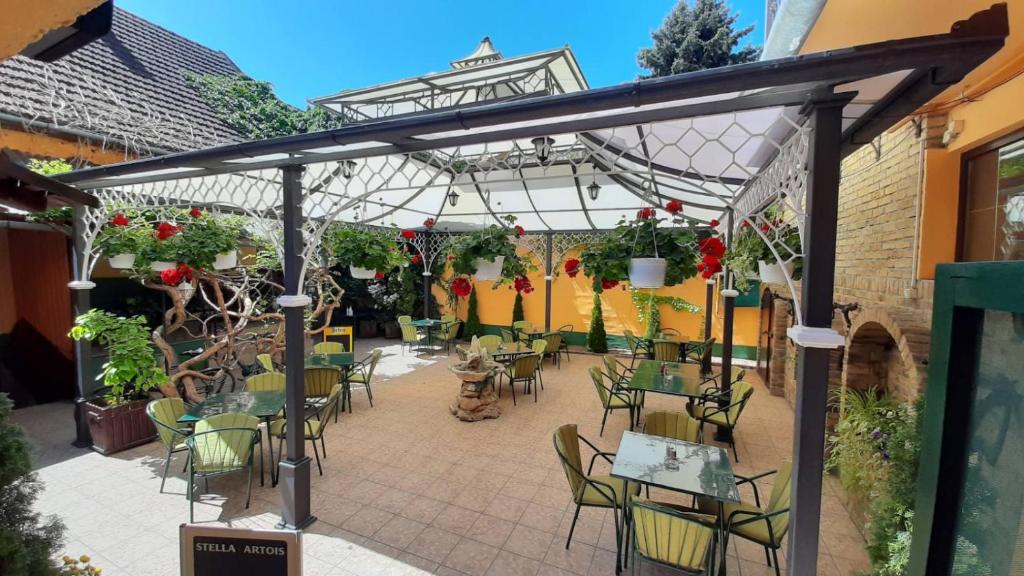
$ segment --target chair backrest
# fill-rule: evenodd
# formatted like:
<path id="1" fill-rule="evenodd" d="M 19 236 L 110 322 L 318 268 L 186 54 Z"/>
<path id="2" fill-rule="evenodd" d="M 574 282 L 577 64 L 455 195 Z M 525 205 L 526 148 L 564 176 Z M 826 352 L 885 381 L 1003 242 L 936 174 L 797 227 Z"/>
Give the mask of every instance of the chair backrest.
<path id="1" fill-rule="evenodd" d="M 779 468 L 775 476 L 771 494 L 765 512 L 770 513 L 790 508 L 792 462 L 784 462 Z M 774 516 L 768 520 L 772 523 L 773 535 L 778 543 L 783 538 L 788 530 L 789 513 L 785 512 Z"/>
<path id="2" fill-rule="evenodd" d="M 580 492 L 584 480 L 582 460 L 579 443 L 579 438 L 576 424 L 567 424 L 560 427 L 554 432 L 553 439 L 556 453 L 561 463 L 571 490 L 574 496 Z"/>
<path id="3" fill-rule="evenodd" d="M 738 382 L 744 380 L 746 373 L 747 372 L 743 369 L 742 369 L 737 372 L 735 378 L 733 378 L 732 382 Z"/>
<path id="4" fill-rule="evenodd" d="M 316 408 L 315 418 L 321 422 L 317 436 L 321 435 L 325 426 L 330 419 L 330 415 L 334 412 L 337 403 L 343 391 L 343 385 L 339 383 L 333 386 L 325 402 Z"/>
<path id="5" fill-rule="evenodd" d="M 456 315 L 452 314 L 443 314 L 445 315 L 441 315 L 440 319 L 444 322 L 449 323 L 455 322 L 457 319 Z"/>
<path id="6" fill-rule="evenodd" d="M 592 366 L 589 371 L 593 384 L 594 384 L 601 401 L 602 407 L 606 407 L 608 405 L 610 392 L 603 382 L 604 375 L 600 367 L 596 366 Z"/>
<path id="7" fill-rule="evenodd" d="M 548 343 L 545 339 L 536 339 L 531 343 L 531 347 L 534 353 L 539 354 L 543 354 L 546 352 Z"/>
<path id="8" fill-rule="evenodd" d="M 308 367 L 303 370 L 305 396 L 308 398 L 320 398 L 327 397 L 330 393 L 333 386 L 338 383 L 339 377 L 339 372 L 336 368 L 330 367 Z"/>
<path id="9" fill-rule="evenodd" d="M 566 324 L 561 326 L 557 330 L 557 332 L 562 333 L 563 337 L 567 334 L 573 332 L 574 328 L 573 324 Z"/>
<path id="10" fill-rule="evenodd" d="M 341 354 L 345 352 L 344 345 L 339 342 L 321 342 L 314 345 L 313 349 L 314 353 L 321 354 Z"/>
<path id="11" fill-rule="evenodd" d="M 400 327 L 403 342 L 410 343 L 419 343 L 419 335 L 416 329 L 416 327 L 408 323 L 400 322 Z"/>
<path id="12" fill-rule="evenodd" d="M 645 414 L 644 433 L 688 442 L 697 443 L 701 426 L 700 422 L 685 413 L 670 411 L 655 411 Z"/>
<path id="13" fill-rule="evenodd" d="M 630 352 L 635 353 L 640 345 L 640 341 L 638 337 L 630 330 L 626 329 L 623 332 L 625 338 Z"/>
<path id="14" fill-rule="evenodd" d="M 261 353 L 256 356 L 256 359 L 265 371 L 270 372 L 275 371 L 275 367 L 273 363 L 272 356 L 267 353 Z"/>
<path id="15" fill-rule="evenodd" d="M 532 322 L 526 320 L 517 321 L 512 323 L 513 330 L 532 330 L 533 326 Z"/>
<path id="16" fill-rule="evenodd" d="M 547 351 L 550 351 L 554 353 L 558 351 L 561 346 L 562 338 L 562 333 L 554 332 L 552 333 L 545 334 L 543 339 L 547 342 Z"/>
<path id="17" fill-rule="evenodd" d="M 539 365 L 541 357 L 539 354 L 526 354 L 516 357 L 511 366 L 511 370 L 512 378 L 516 379 L 533 377 Z"/>
<path id="18" fill-rule="evenodd" d="M 510 330 L 502 328 L 501 331 L 501 336 L 504 343 L 513 343 L 516 341 L 515 334 Z"/>
<path id="19" fill-rule="evenodd" d="M 151 401 L 146 406 L 146 413 L 156 426 L 161 441 L 166 447 L 170 448 L 183 440 L 187 436 L 179 431 L 181 427 L 177 421 L 185 412 L 184 403 L 181 398 L 164 398 Z"/>
<path id="20" fill-rule="evenodd" d="M 615 382 L 622 380 L 625 376 L 624 371 L 616 358 L 610 354 L 606 354 L 602 357 L 607 375 Z"/>
<path id="21" fill-rule="evenodd" d="M 237 413 L 225 413 L 209 417 L 196 423 L 193 435 L 186 440 L 190 449 L 193 467 L 197 471 L 207 473 L 223 472 L 241 468 L 247 465 L 253 453 L 253 447 L 258 434 L 259 417 Z"/>
<path id="22" fill-rule="evenodd" d="M 370 354 L 368 359 L 369 363 L 367 367 L 365 376 L 366 378 L 366 383 L 369 384 L 372 377 L 375 369 L 378 362 L 382 356 L 382 349 L 374 349 Z M 363 362 L 366 362 L 365 358 Z"/>
<path id="23" fill-rule="evenodd" d="M 250 392 L 271 391 L 280 391 L 286 389 L 286 378 L 285 374 L 278 372 L 265 372 L 248 377 L 245 381 L 245 390 Z"/>
<path id="24" fill-rule="evenodd" d="M 700 358 L 702 365 L 709 365 L 712 357 L 714 345 L 716 341 L 716 337 L 711 337 L 704 341 L 703 347 Z"/>
<path id="25" fill-rule="evenodd" d="M 478 338 L 479 345 L 483 348 L 486 348 L 488 352 L 493 354 L 499 347 L 502 343 L 502 337 L 495 335 L 486 335 Z"/>
<path id="26" fill-rule="evenodd" d="M 408 315 L 401 315 L 397 317 L 397 321 L 401 324 L 407 324 L 412 322 L 412 317 Z"/>
<path id="27" fill-rule="evenodd" d="M 704 573 L 713 539 L 714 529 L 681 512 L 650 502 L 639 501 L 633 503 L 631 507 L 634 529 L 634 541 L 637 553 L 644 557 L 672 567 L 680 568 L 689 573 Z"/>
<path id="28" fill-rule="evenodd" d="M 460 345 L 456 345 L 455 347 L 457 355 L 461 361 L 466 361 L 468 358 L 468 350 Z"/>
<path id="29" fill-rule="evenodd" d="M 678 362 L 680 353 L 680 347 L 679 343 L 671 341 L 655 341 L 653 345 L 653 352 L 655 361 L 668 362 Z"/>
<path id="30" fill-rule="evenodd" d="M 461 325 L 461 321 L 454 320 L 444 325 L 442 333 L 442 338 L 449 341 L 454 340 L 457 336 Z"/>
<path id="31" fill-rule="evenodd" d="M 669 336 L 679 336 L 680 332 L 677 330 L 673 328 L 664 328 L 660 331 L 662 335 Z"/>
<path id="32" fill-rule="evenodd" d="M 754 391 L 753 385 L 744 381 L 732 383 L 730 401 L 731 407 L 729 410 L 729 418 L 732 424 L 735 425 Z"/>

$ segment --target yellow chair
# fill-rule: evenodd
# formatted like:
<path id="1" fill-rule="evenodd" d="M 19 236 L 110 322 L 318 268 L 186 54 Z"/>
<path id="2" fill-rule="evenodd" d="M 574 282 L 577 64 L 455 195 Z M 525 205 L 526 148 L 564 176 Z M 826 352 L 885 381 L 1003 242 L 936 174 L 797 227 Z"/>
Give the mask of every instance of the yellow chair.
<path id="1" fill-rule="evenodd" d="M 408 315 L 401 315 L 397 317 L 397 320 L 400 324 L 413 322 L 412 321 L 412 317 Z"/>
<path id="2" fill-rule="evenodd" d="M 456 345 L 455 348 L 460 361 L 466 361 L 468 358 L 468 349 L 460 345 Z"/>
<path id="3" fill-rule="evenodd" d="M 511 388 L 514 405 L 516 404 L 515 388 L 514 385 L 517 382 L 524 382 L 524 393 L 529 394 L 532 385 L 536 403 L 538 399 L 538 390 L 537 379 L 538 367 L 541 360 L 541 356 L 537 354 L 524 354 L 516 357 L 505 369 L 504 375 L 508 380 Z M 500 397 L 501 384 L 498 391 Z"/>
<path id="4" fill-rule="evenodd" d="M 570 547 L 572 535 L 582 507 L 612 508 L 615 523 L 617 551 L 621 551 L 622 529 L 619 510 L 626 506 L 630 497 L 639 495 L 640 486 L 609 475 L 593 475 L 594 464 L 599 456 L 611 465 L 614 453 L 603 452 L 592 443 L 579 435 L 576 423 L 560 426 L 553 434 L 554 447 L 567 479 L 576 508 L 566 542 L 566 549 Z M 580 441 L 595 452 L 585 473 L 583 468 Z M 617 572 L 619 568 L 619 554 L 617 554 Z"/>
<path id="5" fill-rule="evenodd" d="M 324 342 L 321 342 L 314 345 L 313 350 L 315 354 L 342 354 L 346 352 L 344 345 L 338 342 L 333 342 L 328 341 Z"/>
<path id="6" fill-rule="evenodd" d="M 738 463 L 738 455 L 733 435 L 734 430 L 743 411 L 754 391 L 753 386 L 747 382 L 735 382 L 728 393 L 709 392 L 701 396 L 695 404 L 688 405 L 688 409 L 691 415 L 703 424 L 711 424 L 729 430 L 729 443 L 734 455 L 734 459 Z M 724 398 L 730 403 L 725 406 L 719 406 L 717 401 Z M 701 431 L 701 439 L 703 435 L 703 425 Z"/>
<path id="7" fill-rule="evenodd" d="M 554 365 L 555 363 L 560 370 L 560 363 L 561 353 L 563 349 L 562 344 L 563 342 L 561 333 L 557 332 L 552 332 L 544 335 L 543 338 L 547 343 L 545 356 L 552 358 Z"/>
<path id="8" fill-rule="evenodd" d="M 312 443 L 313 448 L 319 473 L 323 475 L 320 459 L 320 452 L 317 448 L 316 441 L 320 441 L 324 459 L 326 459 L 326 450 L 323 437 L 323 433 L 331 414 L 335 409 L 343 391 L 343 385 L 339 383 L 334 385 L 330 392 L 325 403 L 316 408 L 315 412 L 305 418 L 304 427 L 304 439 Z M 270 433 L 278 438 L 279 444 L 278 455 L 279 463 L 283 453 L 283 444 L 286 437 L 287 428 L 286 419 L 281 419 L 272 423 Z"/>
<path id="9" fill-rule="evenodd" d="M 478 341 L 481 348 L 486 348 L 489 354 L 492 354 L 498 350 L 499 346 L 503 343 L 501 337 L 496 335 L 486 335 L 478 338 Z"/>
<path id="10" fill-rule="evenodd" d="M 303 375 L 305 395 L 306 399 L 320 399 L 328 397 L 332 390 L 335 384 L 339 384 L 340 374 L 340 370 L 333 367 L 308 367 L 304 369 Z"/>
<path id="11" fill-rule="evenodd" d="M 285 374 L 278 372 L 266 372 L 247 377 L 245 381 L 245 390 L 250 392 L 273 391 L 282 391 L 286 389 L 286 378 Z"/>
<path id="12" fill-rule="evenodd" d="M 634 422 L 634 411 L 636 408 L 633 397 L 625 392 L 613 390 L 604 384 L 605 376 L 599 366 L 592 366 L 589 371 L 592 380 L 600 399 L 604 412 L 601 428 L 599 435 L 603 436 L 603 432 L 609 412 L 622 409 L 629 411 L 630 423 L 630 429 L 632 430 Z"/>
<path id="13" fill-rule="evenodd" d="M 680 358 L 680 346 L 679 342 L 660 340 L 656 340 L 653 344 L 653 359 L 660 362 L 679 362 Z"/>
<path id="14" fill-rule="evenodd" d="M 266 372 L 272 372 L 276 371 L 271 355 L 267 353 L 261 353 L 256 356 L 257 361 Z"/>
<path id="15" fill-rule="evenodd" d="M 629 329 L 623 331 L 631 357 L 630 369 L 632 368 L 638 355 L 646 357 L 649 352 L 649 347 L 647 341 L 639 338 Z"/>
<path id="16" fill-rule="evenodd" d="M 530 346 L 533 352 L 543 358 L 547 345 L 547 341 L 543 339 L 537 339 L 530 343 Z M 538 379 L 541 387 L 543 390 L 543 381 L 542 377 L 543 367 L 543 363 L 539 361 L 537 369 Z"/>
<path id="17" fill-rule="evenodd" d="M 633 534 L 631 545 L 632 569 L 636 571 L 638 557 L 688 574 L 701 575 L 714 574 L 713 564 L 717 530 L 716 516 L 685 512 L 649 501 L 633 501 L 630 506 L 631 530 Z"/>
<path id="18" fill-rule="evenodd" d="M 512 322 L 512 330 L 516 335 L 518 340 L 520 330 L 521 331 L 531 331 L 535 328 L 531 321 L 524 320 Z"/>
<path id="19" fill-rule="evenodd" d="M 650 435 L 664 437 L 687 442 L 700 443 L 700 435 L 701 423 L 685 413 L 670 411 L 653 411 L 646 415 L 643 432 Z"/>
<path id="20" fill-rule="evenodd" d="M 346 388 L 343 392 L 342 405 L 347 399 L 349 413 L 352 409 L 351 404 L 351 392 L 348 386 L 349 383 L 359 383 L 363 385 L 366 390 L 370 406 L 373 407 L 373 395 L 371 386 L 373 374 L 377 364 L 382 356 L 382 350 L 378 349 L 374 349 L 370 354 L 358 363 L 354 365 L 350 371 L 347 379 Z M 335 420 L 337 420 L 337 413 L 335 413 Z"/>
<path id="21" fill-rule="evenodd" d="M 509 344 L 516 342 L 516 335 L 510 330 L 502 328 L 501 331 L 501 336 L 504 343 Z"/>
<path id="22" fill-rule="evenodd" d="M 162 494 L 171 458 L 174 453 L 182 452 L 188 450 L 185 440 L 191 434 L 191 430 L 178 424 L 178 419 L 185 414 L 185 406 L 182 398 L 164 398 L 151 401 L 146 406 L 147 415 L 154 424 L 157 430 L 159 439 L 167 449 L 160 490 Z"/>
<path id="23" fill-rule="evenodd" d="M 196 423 L 194 433 L 185 440 L 190 453 L 189 464 L 189 481 L 187 495 L 190 507 L 190 522 L 194 522 L 195 479 L 201 477 L 208 484 L 208 477 L 248 469 L 248 476 L 246 509 L 250 504 L 254 450 L 259 440 L 259 418 L 250 415 L 237 413 L 225 413 L 208 417 Z M 260 450 L 261 479 L 263 469 L 262 450 Z"/>
<path id="24" fill-rule="evenodd" d="M 421 343 L 424 338 L 416 328 L 416 327 L 409 323 L 412 320 L 404 321 L 404 322 L 400 320 L 399 324 L 402 336 L 402 349 L 404 354 L 405 347 L 412 351 L 413 347 Z M 401 318 L 409 318 L 408 316 L 400 317 Z"/>
<path id="25" fill-rule="evenodd" d="M 452 344 L 457 337 L 462 323 L 456 319 L 443 325 L 440 336 L 446 347 L 446 352 L 450 354 L 450 348 Z"/>

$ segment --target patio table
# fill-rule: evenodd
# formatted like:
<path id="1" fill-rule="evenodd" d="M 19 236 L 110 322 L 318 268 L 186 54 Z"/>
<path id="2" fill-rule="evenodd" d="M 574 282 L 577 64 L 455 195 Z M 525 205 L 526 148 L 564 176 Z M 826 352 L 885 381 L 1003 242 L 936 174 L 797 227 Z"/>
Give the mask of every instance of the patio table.
<path id="1" fill-rule="evenodd" d="M 421 328 L 425 330 L 427 335 L 427 343 L 428 347 L 432 347 L 432 337 L 435 330 L 439 328 L 443 328 L 446 323 L 445 321 L 438 319 L 431 319 L 422 319 L 412 320 L 409 324 L 417 328 Z"/>
<path id="2" fill-rule="evenodd" d="M 718 528 L 724 531 L 723 502 L 740 502 L 740 496 L 728 453 L 720 447 L 692 443 L 634 432 L 624 431 L 613 464 L 611 475 L 620 479 L 692 495 L 712 498 L 719 503 Z M 725 574 L 725 544 L 723 536 L 722 541 L 720 574 Z M 676 460 L 671 465 L 666 453 L 669 447 L 675 448 Z M 623 527 L 626 519 L 624 509 Z"/>
<path id="3" fill-rule="evenodd" d="M 351 394 L 348 378 L 351 367 L 355 364 L 354 357 L 354 353 L 350 352 L 327 354 L 319 354 L 315 353 L 310 355 L 305 358 L 304 367 L 309 368 L 325 367 L 338 368 L 340 371 L 340 381 L 343 385 L 342 409 L 344 412 L 345 401 Z"/>
<path id="4" fill-rule="evenodd" d="M 193 424 L 207 417 L 225 413 L 239 413 L 252 415 L 264 420 L 266 424 L 267 444 L 270 454 L 272 484 L 276 485 L 276 476 L 274 472 L 274 465 L 273 444 L 270 434 L 271 420 L 279 414 L 285 405 L 285 391 L 235 392 L 209 395 L 204 401 L 190 407 L 177 421 L 181 424 Z M 261 473 L 261 486 L 263 481 Z"/>
<path id="5" fill-rule="evenodd" d="M 645 337 L 642 339 L 646 346 L 646 351 L 649 358 L 653 358 L 653 350 L 655 342 L 670 342 L 679 344 L 679 358 L 685 360 L 689 348 L 698 344 L 683 336 L 665 335 L 659 334 L 653 338 Z"/>
<path id="6" fill-rule="evenodd" d="M 499 362 L 510 361 L 521 355 L 533 353 L 532 347 L 517 341 L 516 343 L 501 343 L 496 350 L 491 352 L 491 356 L 494 360 Z"/>
<path id="7" fill-rule="evenodd" d="M 714 375 L 701 375 L 699 365 L 673 362 L 661 362 L 653 360 L 641 360 L 628 380 L 622 382 L 620 387 L 632 390 L 665 394 L 686 397 L 690 399 L 700 397 L 703 393 L 701 385 L 711 380 Z M 664 365 L 665 373 L 661 372 Z"/>
<path id="8" fill-rule="evenodd" d="M 520 329 L 516 331 L 516 336 L 521 340 L 525 338 L 527 344 L 531 343 L 535 340 L 543 337 L 549 333 L 538 328 L 532 328 L 528 329 Z"/>

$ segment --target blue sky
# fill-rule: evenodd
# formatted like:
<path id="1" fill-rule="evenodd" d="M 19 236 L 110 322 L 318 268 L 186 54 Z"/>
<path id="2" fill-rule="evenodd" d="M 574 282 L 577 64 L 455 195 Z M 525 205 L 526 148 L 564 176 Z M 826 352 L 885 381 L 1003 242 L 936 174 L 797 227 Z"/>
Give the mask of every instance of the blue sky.
<path id="1" fill-rule="evenodd" d="M 251 77 L 272 82 L 281 98 L 303 108 L 308 98 L 446 69 L 449 61 L 472 52 L 482 37 L 488 34 L 498 50 L 508 57 L 570 44 L 592 88 L 633 80 L 640 71 L 634 58 L 639 49 L 651 45 L 650 36 L 676 2 L 672 0 L 514 0 L 510 2 L 447 0 L 331 1 L 291 0 L 117 0 L 117 5 L 209 47 L 224 51 Z M 756 44 L 763 43 L 764 0 L 728 0 L 734 11 L 741 12 L 741 23 L 757 25 L 749 38 Z"/>

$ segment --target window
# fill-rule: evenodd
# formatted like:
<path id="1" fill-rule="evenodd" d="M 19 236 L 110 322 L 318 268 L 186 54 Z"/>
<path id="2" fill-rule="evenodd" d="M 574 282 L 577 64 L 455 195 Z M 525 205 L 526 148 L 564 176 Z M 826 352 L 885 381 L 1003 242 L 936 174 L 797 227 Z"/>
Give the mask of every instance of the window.
<path id="1" fill-rule="evenodd" d="M 1008 144 L 989 148 L 979 154 L 971 156 L 966 162 L 964 201 L 962 226 L 961 261 L 1024 260 L 1024 139 L 1019 139 Z"/>

